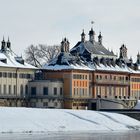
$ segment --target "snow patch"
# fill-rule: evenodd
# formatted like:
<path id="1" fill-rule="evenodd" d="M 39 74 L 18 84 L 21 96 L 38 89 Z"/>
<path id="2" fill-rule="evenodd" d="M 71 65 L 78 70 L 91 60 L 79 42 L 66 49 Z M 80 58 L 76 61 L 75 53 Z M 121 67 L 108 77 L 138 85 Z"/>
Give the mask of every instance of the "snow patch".
<path id="1" fill-rule="evenodd" d="M 135 130 L 140 129 L 140 122 L 127 116 L 115 113 L 110 113 L 94 111 L 82 110 L 75 110 L 55 109 L 44 109 L 22 108 L 18 108 L 0 107 L 0 132 L 3 133 L 13 133 L 17 132 L 22 133 L 32 133 L 41 132 L 39 133 L 46 132 L 73 132 L 86 131 L 84 132 L 91 131 L 109 131 L 131 130 Z"/>

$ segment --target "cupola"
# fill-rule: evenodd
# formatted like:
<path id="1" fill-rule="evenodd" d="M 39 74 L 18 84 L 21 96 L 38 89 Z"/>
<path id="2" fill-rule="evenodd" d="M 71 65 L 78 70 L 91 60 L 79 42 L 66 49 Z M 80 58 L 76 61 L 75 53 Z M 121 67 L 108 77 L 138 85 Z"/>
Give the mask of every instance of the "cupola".
<path id="1" fill-rule="evenodd" d="M 140 55 L 138 51 L 137 58 L 137 64 L 140 64 Z"/>
<path id="2" fill-rule="evenodd" d="M 81 34 L 81 42 L 85 42 L 85 34 L 83 29 L 83 32 Z"/>
<path id="3" fill-rule="evenodd" d="M 89 41 L 92 43 L 94 43 L 95 39 L 95 31 L 94 33 L 93 28 L 91 28 L 91 30 L 89 32 Z"/>
<path id="4" fill-rule="evenodd" d="M 11 41 L 10 43 L 9 38 L 8 36 L 7 47 L 9 49 L 11 49 Z"/>
<path id="5" fill-rule="evenodd" d="M 6 43 L 4 39 L 4 36 L 3 39 L 1 43 L 1 50 L 4 51 L 6 50 Z"/>
<path id="6" fill-rule="evenodd" d="M 63 40 L 62 38 L 61 47 L 61 52 L 69 52 L 69 44 L 70 44 L 68 40 L 69 39 L 64 38 Z"/>
<path id="7" fill-rule="evenodd" d="M 127 49 L 125 45 L 123 44 L 120 49 L 120 58 L 127 58 Z"/>
<path id="8" fill-rule="evenodd" d="M 102 43 L 102 38 L 103 38 L 101 34 L 101 32 L 100 32 L 98 37 L 98 41 L 101 46 Z"/>

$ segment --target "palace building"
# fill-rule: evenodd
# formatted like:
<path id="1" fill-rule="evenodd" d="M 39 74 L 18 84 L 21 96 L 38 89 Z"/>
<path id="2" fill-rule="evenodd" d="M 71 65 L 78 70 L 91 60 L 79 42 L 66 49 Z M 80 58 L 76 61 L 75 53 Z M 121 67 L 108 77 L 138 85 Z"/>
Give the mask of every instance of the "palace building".
<path id="1" fill-rule="evenodd" d="M 29 102 L 27 101 L 29 100 L 28 97 L 28 82 L 34 79 L 34 75 L 35 71 L 37 68 L 26 63 L 22 57 L 23 56 L 19 56 L 14 53 L 11 47 L 11 41 L 10 43 L 9 38 L 7 42 L 6 43 L 3 37 L 3 39 L 0 51 L 0 106 L 28 106 Z"/>
<path id="2" fill-rule="evenodd" d="M 107 49 L 106 48 L 103 43 L 103 38 L 101 32 L 99 34 L 96 42 L 95 33 L 92 27 L 88 34 L 90 39 L 86 39 L 86 35 L 83 29 L 81 36 L 81 40 L 70 50 L 70 44 L 67 38 L 64 38 L 61 43 L 61 51 L 58 56 L 53 59 L 47 64 L 44 65 L 41 69 L 37 69 L 37 68 L 26 63 L 22 57 L 17 55 L 12 51 L 11 44 L 8 38 L 7 42 L 3 39 L 1 46 L 0 53 L 0 106 L 23 106 L 30 107 L 53 108 L 78 109 L 89 109 L 93 110 L 106 109 L 132 109 L 140 98 L 140 55 L 138 52 L 136 62 L 133 62 L 132 58 L 129 59 L 127 55 L 127 48 L 124 43 L 120 48 L 120 52 L 118 57 L 114 52 Z"/>
<path id="3" fill-rule="evenodd" d="M 95 33 L 92 27 L 89 33 L 89 38 L 90 39 L 86 40 L 84 30 L 81 35 L 81 39 L 70 51 L 70 44 L 68 39 L 64 38 L 61 43 L 61 52 L 57 57 L 50 61 L 50 63 L 45 65 L 41 70 L 43 74 L 43 78 L 46 80 L 59 80 L 63 82 L 63 100 L 62 104 L 63 108 L 76 109 L 116 109 L 133 108 L 140 97 L 140 56 L 139 52 L 137 56 L 137 60 L 134 64 L 132 58 L 128 59 L 126 46 L 123 44 L 120 48 L 120 54 L 118 58 L 113 51 L 109 51 L 103 44 L 103 38 L 100 32 L 97 40 L 95 40 Z"/>

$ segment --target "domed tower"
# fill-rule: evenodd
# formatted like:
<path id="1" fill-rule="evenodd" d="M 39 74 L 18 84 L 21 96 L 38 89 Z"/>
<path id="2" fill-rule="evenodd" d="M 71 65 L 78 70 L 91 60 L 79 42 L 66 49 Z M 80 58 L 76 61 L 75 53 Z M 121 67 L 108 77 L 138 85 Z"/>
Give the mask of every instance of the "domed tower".
<path id="1" fill-rule="evenodd" d="M 61 43 L 61 52 L 69 52 L 69 44 L 70 44 L 68 40 L 65 38 L 64 38 Z"/>
<path id="2" fill-rule="evenodd" d="M 137 62 L 135 63 L 140 64 L 140 55 L 138 51 L 137 58 Z"/>
<path id="3" fill-rule="evenodd" d="M 8 36 L 7 47 L 9 49 L 11 49 L 11 41 L 10 43 L 9 38 Z"/>
<path id="4" fill-rule="evenodd" d="M 6 49 L 6 43 L 4 39 L 4 36 L 3 39 L 1 43 L 1 51 L 5 51 Z"/>
<path id="5" fill-rule="evenodd" d="M 85 42 L 85 37 L 84 28 L 83 31 L 81 35 L 81 42 Z"/>
<path id="6" fill-rule="evenodd" d="M 94 33 L 93 28 L 91 28 L 91 30 L 89 32 L 89 41 L 92 43 L 94 43 L 95 39 L 95 31 Z"/>
<path id="7" fill-rule="evenodd" d="M 101 32 L 100 32 L 98 37 L 98 41 L 101 46 L 102 43 L 102 38 L 103 38 L 101 34 Z"/>
<path id="8" fill-rule="evenodd" d="M 123 44 L 120 49 L 120 58 L 125 59 L 123 58 L 127 58 L 127 49 L 125 45 Z"/>

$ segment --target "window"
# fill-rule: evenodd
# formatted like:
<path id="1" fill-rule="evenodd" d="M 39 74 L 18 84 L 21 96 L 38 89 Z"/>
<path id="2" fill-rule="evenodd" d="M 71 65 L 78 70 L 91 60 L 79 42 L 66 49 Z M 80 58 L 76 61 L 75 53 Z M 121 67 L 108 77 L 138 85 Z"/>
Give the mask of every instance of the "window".
<path id="1" fill-rule="evenodd" d="M 54 102 L 54 106 L 57 106 L 57 102 Z"/>
<path id="2" fill-rule="evenodd" d="M 126 77 L 126 81 L 130 80 L 128 79 L 130 78 Z"/>
<path id="3" fill-rule="evenodd" d="M 8 73 L 8 78 L 12 78 L 12 73 Z"/>
<path id="4" fill-rule="evenodd" d="M 5 95 L 7 91 L 6 90 L 6 85 L 3 85 L 3 91 Z"/>
<path id="5" fill-rule="evenodd" d="M 2 77 L 2 72 L 0 72 L 0 77 Z"/>
<path id="6" fill-rule="evenodd" d="M 11 94 L 11 85 L 9 85 L 9 94 Z"/>
<path id="7" fill-rule="evenodd" d="M 3 77 L 7 77 L 7 73 L 5 71 L 3 74 Z"/>
<path id="8" fill-rule="evenodd" d="M 64 94 L 63 93 L 62 87 L 60 87 L 60 95 Z"/>
<path id="9" fill-rule="evenodd" d="M 57 88 L 55 86 L 54 91 L 54 95 L 57 95 Z"/>
<path id="10" fill-rule="evenodd" d="M 27 74 L 27 79 L 30 79 L 31 78 L 31 74 Z"/>
<path id="11" fill-rule="evenodd" d="M 15 84 L 13 90 L 14 88 L 14 96 L 16 93 L 16 86 Z"/>
<path id="12" fill-rule="evenodd" d="M 98 79 L 98 75 L 96 75 L 96 79 Z"/>
<path id="13" fill-rule="evenodd" d="M 1 90 L 1 84 L 0 87 L 0 95 L 2 93 Z"/>
<path id="14" fill-rule="evenodd" d="M 102 75 L 100 75 L 100 80 L 102 80 Z"/>
<path id="15" fill-rule="evenodd" d="M 13 78 L 17 78 L 17 73 L 13 73 Z"/>
<path id="16" fill-rule="evenodd" d="M 31 87 L 31 94 L 32 96 L 36 95 L 36 87 Z"/>
<path id="17" fill-rule="evenodd" d="M 48 87 L 44 87 L 43 90 L 43 95 L 48 95 Z"/>
<path id="18" fill-rule="evenodd" d="M 23 78 L 24 77 L 22 73 L 20 75 L 19 73 L 19 78 Z"/>
<path id="19" fill-rule="evenodd" d="M 43 102 L 43 106 L 46 107 L 48 106 L 48 102 Z"/>
<path id="20" fill-rule="evenodd" d="M 105 79 L 107 79 L 107 75 L 105 75 Z"/>
<path id="21" fill-rule="evenodd" d="M 76 93 L 76 89 L 74 87 L 74 96 Z"/>
<path id="22" fill-rule="evenodd" d="M 25 88 L 25 94 L 28 95 L 28 85 L 26 85 Z"/>
<path id="23" fill-rule="evenodd" d="M 20 88 L 20 95 L 23 95 L 23 85 L 21 85 Z"/>
<path id="24" fill-rule="evenodd" d="M 91 80 L 91 76 L 92 78 L 91 73 L 89 76 L 89 80 Z"/>

